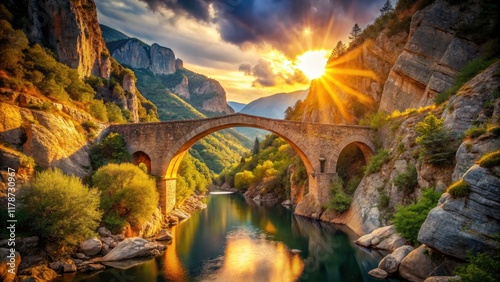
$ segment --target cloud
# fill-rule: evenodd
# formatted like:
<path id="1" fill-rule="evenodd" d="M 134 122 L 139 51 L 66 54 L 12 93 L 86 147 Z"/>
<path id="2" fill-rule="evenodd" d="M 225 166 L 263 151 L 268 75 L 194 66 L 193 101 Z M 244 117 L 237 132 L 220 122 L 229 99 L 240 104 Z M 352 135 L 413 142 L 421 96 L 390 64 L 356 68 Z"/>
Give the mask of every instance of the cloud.
<path id="1" fill-rule="evenodd" d="M 362 26 L 375 17 L 385 0 L 231 0 L 185 0 L 181 1 L 169 0 L 140 0 L 148 4 L 149 8 L 155 11 L 169 10 L 175 15 L 180 15 L 206 23 L 214 24 L 223 40 L 238 46 L 255 45 L 269 45 L 293 57 L 307 50 L 329 46 L 333 48 L 338 39 L 347 35 L 356 21 Z M 304 31 L 309 29 L 310 33 Z"/>
<path id="2" fill-rule="evenodd" d="M 253 66 L 249 63 L 242 63 L 239 67 L 239 71 L 243 72 L 245 75 L 255 77 L 252 83 L 252 87 L 270 87 L 281 86 L 285 84 L 292 85 L 296 83 L 304 84 L 310 81 L 308 79 L 300 70 L 294 69 L 291 71 L 280 70 L 276 70 L 273 66 L 272 62 L 266 60 L 261 58 L 256 65 Z"/>

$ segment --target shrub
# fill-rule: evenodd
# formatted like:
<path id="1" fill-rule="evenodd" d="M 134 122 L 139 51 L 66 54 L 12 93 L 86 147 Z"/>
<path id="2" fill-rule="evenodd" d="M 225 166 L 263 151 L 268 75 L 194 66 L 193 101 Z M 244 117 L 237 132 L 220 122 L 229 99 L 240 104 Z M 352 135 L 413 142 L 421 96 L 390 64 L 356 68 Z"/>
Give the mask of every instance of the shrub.
<path id="1" fill-rule="evenodd" d="M 99 129 L 99 126 L 94 122 L 90 120 L 88 120 L 81 123 L 82 127 L 88 132 L 94 131 Z"/>
<path id="2" fill-rule="evenodd" d="M 390 158 L 390 151 L 388 150 L 380 150 L 377 154 L 377 155 L 372 156 L 365 170 L 365 175 L 366 175 L 380 171 L 382 165 L 386 163 Z"/>
<path id="3" fill-rule="evenodd" d="M 328 205 L 328 209 L 333 209 L 336 213 L 340 214 L 345 212 L 349 209 L 351 202 L 351 198 L 344 192 L 342 187 L 343 187 L 342 181 L 340 178 L 338 179 L 332 183 L 330 187 L 331 197 L 330 201 Z"/>
<path id="4" fill-rule="evenodd" d="M 393 181 L 394 185 L 398 187 L 398 190 L 402 191 L 407 195 L 409 195 L 413 193 L 418 185 L 417 172 L 415 166 L 411 165 L 409 165 L 406 170 L 406 171 L 396 176 Z"/>
<path id="5" fill-rule="evenodd" d="M 212 181 L 212 177 L 208 168 L 204 163 L 195 158 L 189 153 L 183 158 L 183 159 L 178 170 L 178 174 L 176 192 L 176 201 L 181 204 L 184 200 L 184 199 L 193 194 L 196 190 L 202 193 L 205 193 Z"/>
<path id="6" fill-rule="evenodd" d="M 443 120 L 437 118 L 431 113 L 429 113 L 422 122 L 419 122 L 416 127 L 416 131 L 418 136 L 416 139 L 416 144 L 423 146 L 422 156 L 426 162 L 433 164 L 441 164 L 452 163 L 453 157 L 455 151 L 453 147 L 454 143 L 449 133 L 443 128 Z"/>
<path id="7" fill-rule="evenodd" d="M 467 264 L 456 267 L 453 274 L 460 276 L 460 281 L 465 282 L 474 282 L 478 281 L 487 282 L 493 282 L 500 281 L 500 258 L 498 255 L 492 256 L 482 253 L 478 253 L 472 256 L 472 253 L 468 253 L 467 258 L 468 262 Z"/>
<path id="8" fill-rule="evenodd" d="M 468 183 L 467 184 L 464 180 L 460 180 L 456 182 L 448 187 L 446 191 L 448 193 L 454 198 L 466 197 L 467 196 L 470 194 L 471 189 Z"/>
<path id="9" fill-rule="evenodd" d="M 29 185 L 20 190 L 20 211 L 26 215 L 27 219 L 23 225 L 28 226 L 48 244 L 52 246 L 61 253 L 66 253 L 76 246 L 78 242 L 86 239 L 94 235 L 94 231 L 98 227 L 102 214 L 99 208 L 99 191 L 96 189 L 90 189 L 82 183 L 78 177 L 65 175 L 58 169 L 49 169 L 38 174 Z"/>
<path id="10" fill-rule="evenodd" d="M 103 101 L 101 100 L 93 100 L 89 107 L 89 112 L 93 117 L 102 121 L 106 122 L 108 121 L 107 110 L 105 105 Z"/>
<path id="11" fill-rule="evenodd" d="M 422 194 L 422 198 L 417 203 L 403 207 L 398 207 L 394 216 L 393 221 L 395 225 L 396 231 L 400 234 L 407 240 L 416 246 L 418 244 L 417 237 L 421 226 L 425 220 L 429 211 L 436 206 L 440 196 L 440 194 L 432 189 L 425 189 Z"/>
<path id="12" fill-rule="evenodd" d="M 471 138 L 473 139 L 478 137 L 486 133 L 486 128 L 484 127 L 480 127 L 474 126 L 466 130 L 465 135 L 466 138 Z"/>
<path id="13" fill-rule="evenodd" d="M 145 173 L 139 167 L 129 163 L 121 164 L 109 164 L 100 168 L 92 177 L 92 182 L 101 192 L 100 208 L 104 211 L 103 220 L 108 228 L 114 232 L 120 232 L 124 226 L 125 222 L 129 223 L 134 227 L 138 227 L 152 216 L 158 204 L 159 196 L 156 190 L 156 181 Z"/>
<path id="14" fill-rule="evenodd" d="M 378 205 L 379 210 L 388 208 L 390 203 L 390 197 L 387 193 L 386 191 L 382 190 L 380 192 L 380 196 L 378 201 Z"/>
<path id="15" fill-rule="evenodd" d="M 109 122 L 120 123 L 122 124 L 127 122 L 125 118 L 123 116 L 122 111 L 116 104 L 109 102 L 108 101 L 105 105 L 107 117 Z"/>
<path id="16" fill-rule="evenodd" d="M 380 128 L 387 123 L 387 114 L 383 112 L 378 112 L 374 113 L 370 113 L 366 114 L 363 118 L 360 119 L 359 124 L 365 126 L 369 126 L 373 128 L 378 129 Z"/>
<path id="17" fill-rule="evenodd" d="M 95 145 L 91 148 L 90 155 L 90 159 L 92 167 L 95 170 L 104 165 L 111 163 L 119 163 L 128 162 L 131 160 L 131 156 L 127 150 L 125 141 L 122 135 L 113 132 L 108 135 L 103 141 Z"/>
<path id="18" fill-rule="evenodd" d="M 477 163 L 482 167 L 487 168 L 491 168 L 500 165 L 500 150 L 498 150 L 491 153 L 484 155 Z"/>

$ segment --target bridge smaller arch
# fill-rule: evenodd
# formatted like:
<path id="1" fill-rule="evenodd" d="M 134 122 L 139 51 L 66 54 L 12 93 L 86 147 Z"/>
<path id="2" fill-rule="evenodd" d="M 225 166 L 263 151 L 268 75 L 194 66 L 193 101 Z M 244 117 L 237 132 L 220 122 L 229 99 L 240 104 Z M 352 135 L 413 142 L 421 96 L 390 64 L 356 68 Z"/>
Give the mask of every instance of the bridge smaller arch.
<path id="1" fill-rule="evenodd" d="M 142 162 L 145 166 L 146 165 L 148 175 L 149 174 L 151 174 L 151 159 L 148 154 L 143 151 L 137 151 L 132 154 L 132 162 L 136 165 L 140 165 Z"/>
<path id="2" fill-rule="evenodd" d="M 308 178 L 309 192 L 320 205 L 325 204 L 329 199 L 329 185 L 336 173 L 338 158 L 343 148 L 352 143 L 356 143 L 363 152 L 367 161 L 375 149 L 372 142 L 374 130 L 368 127 L 345 125 L 322 124 L 272 119 L 238 113 L 231 115 L 202 119 L 164 122 L 111 125 L 104 134 L 108 132 L 116 132 L 121 134 L 127 142 L 127 148 L 131 154 L 135 154 L 135 161 L 144 161 L 148 156 L 148 171 L 157 178 L 157 185 L 160 196 L 160 204 L 164 213 L 168 212 L 175 206 L 175 192 L 177 172 L 181 161 L 190 147 L 197 141 L 207 135 L 222 129 L 242 126 L 263 129 L 272 132 L 287 141 L 296 151 L 306 167 Z"/>

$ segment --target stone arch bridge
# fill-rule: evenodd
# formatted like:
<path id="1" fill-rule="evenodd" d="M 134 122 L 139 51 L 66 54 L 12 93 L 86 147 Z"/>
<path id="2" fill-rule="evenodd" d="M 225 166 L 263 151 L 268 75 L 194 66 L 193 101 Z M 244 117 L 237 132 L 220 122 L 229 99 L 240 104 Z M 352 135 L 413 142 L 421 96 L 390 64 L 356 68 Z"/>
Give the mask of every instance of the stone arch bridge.
<path id="1" fill-rule="evenodd" d="M 237 113 L 230 115 L 203 119 L 148 123 L 141 123 L 117 125 L 111 125 L 104 133 L 116 132 L 124 136 L 127 143 L 127 148 L 132 155 L 135 163 L 145 163 L 149 173 L 157 178 L 157 186 L 160 197 L 160 205 L 164 213 L 171 211 L 175 205 L 175 195 L 177 171 L 181 161 L 190 147 L 203 137 L 220 130 L 233 127 L 250 127 L 267 130 L 279 136 L 288 142 L 296 151 L 305 165 L 308 174 L 309 192 L 320 205 L 326 204 L 329 198 L 329 185 L 336 174 L 337 161 L 342 150 L 348 145 L 354 143 L 361 149 L 367 162 L 374 151 L 374 146 L 371 141 L 373 137 L 373 129 L 366 127 L 347 125 L 319 124 L 273 119 Z"/>

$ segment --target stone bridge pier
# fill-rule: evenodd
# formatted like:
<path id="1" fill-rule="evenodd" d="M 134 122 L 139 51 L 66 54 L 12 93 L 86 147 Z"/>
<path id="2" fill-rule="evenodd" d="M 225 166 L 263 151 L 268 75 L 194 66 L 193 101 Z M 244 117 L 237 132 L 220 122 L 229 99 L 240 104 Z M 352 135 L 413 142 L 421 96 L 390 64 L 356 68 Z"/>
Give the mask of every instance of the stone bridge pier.
<path id="1" fill-rule="evenodd" d="M 242 114 L 235 114 L 226 116 L 203 119 L 165 122 L 113 125 L 108 128 L 104 134 L 116 132 L 124 136 L 129 151 L 132 155 L 135 163 L 145 163 L 151 175 L 156 177 L 158 190 L 160 197 L 160 205 L 164 214 L 169 212 L 175 207 L 175 198 L 177 171 L 183 158 L 191 146 L 204 137 L 219 130 L 235 127 L 250 127 L 268 130 L 286 140 L 295 150 L 305 165 L 308 176 L 308 196 L 321 205 L 327 204 L 330 198 L 329 191 L 330 184 L 336 175 L 337 161 L 342 150 L 348 145 L 354 143 L 358 145 L 367 160 L 375 150 L 372 141 L 373 130 L 367 127 L 340 125 L 307 123 L 266 118 Z"/>

